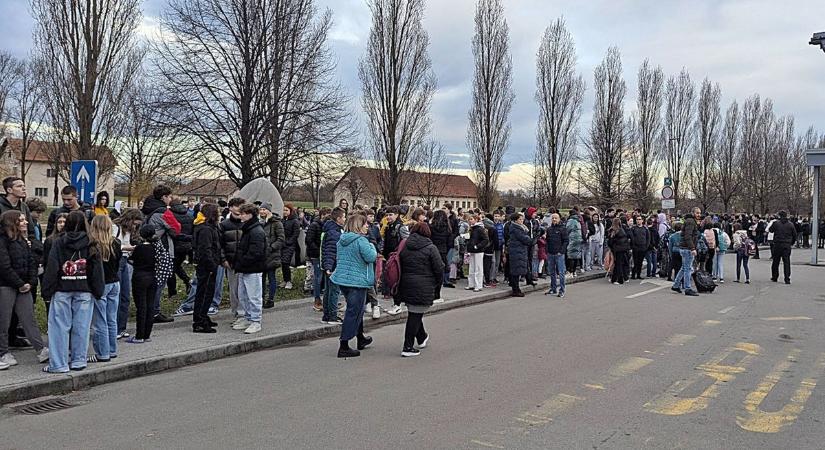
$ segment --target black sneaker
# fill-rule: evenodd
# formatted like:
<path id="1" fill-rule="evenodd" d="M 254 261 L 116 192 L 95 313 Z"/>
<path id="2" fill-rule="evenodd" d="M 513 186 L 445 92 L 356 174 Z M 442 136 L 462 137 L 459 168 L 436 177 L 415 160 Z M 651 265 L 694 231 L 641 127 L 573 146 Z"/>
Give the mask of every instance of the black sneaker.
<path id="1" fill-rule="evenodd" d="M 417 356 L 421 353 L 418 349 L 412 348 L 406 348 L 402 350 L 401 356 L 404 357 L 412 357 Z"/>
<path id="2" fill-rule="evenodd" d="M 356 357 L 360 356 L 360 351 L 354 349 L 348 348 L 339 348 L 337 355 L 338 358 L 349 358 Z"/>
<path id="3" fill-rule="evenodd" d="M 677 293 L 681 294 L 682 292 L 681 288 L 675 287 L 671 287 L 671 290 Z"/>
<path id="4" fill-rule="evenodd" d="M 685 289 L 685 295 L 688 296 L 699 296 L 699 294 L 695 291 L 691 289 L 687 289 L 686 291 Z"/>
<path id="5" fill-rule="evenodd" d="M 791 283 L 792 282 L 788 279 L 786 279 L 785 282 L 786 285 L 790 285 Z"/>
<path id="6" fill-rule="evenodd" d="M 154 323 L 169 323 L 174 322 L 174 318 L 167 317 L 161 313 L 160 313 L 154 316 Z"/>
<path id="7" fill-rule="evenodd" d="M 369 346 L 373 341 L 373 338 L 369 336 L 364 336 L 363 339 L 357 339 L 357 348 L 358 350 L 362 350 Z"/>
<path id="8" fill-rule="evenodd" d="M 263 302 L 263 309 L 270 309 L 274 307 L 275 305 L 274 301 L 270 300 L 268 300 Z"/>

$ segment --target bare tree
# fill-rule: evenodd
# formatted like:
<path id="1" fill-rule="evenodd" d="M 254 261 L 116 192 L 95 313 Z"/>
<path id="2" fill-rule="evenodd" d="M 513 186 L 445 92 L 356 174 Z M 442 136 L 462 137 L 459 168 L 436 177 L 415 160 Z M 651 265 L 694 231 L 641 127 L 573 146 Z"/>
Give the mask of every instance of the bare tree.
<path id="1" fill-rule="evenodd" d="M 422 25 L 424 0 L 371 0 L 370 5 L 372 13 L 372 25 L 367 46 L 367 54 L 360 60 L 359 73 L 363 93 L 362 104 L 366 115 L 368 132 L 368 145 L 376 165 L 379 169 L 379 185 L 386 204 L 400 204 L 409 182 L 407 172 L 419 163 L 425 143 L 430 131 L 429 110 L 436 83 L 427 49 L 429 42 L 428 36 Z"/>
<path id="2" fill-rule="evenodd" d="M 95 1 L 31 0 L 35 22 L 34 43 L 44 82 L 43 93 L 54 135 L 57 139 L 55 156 L 70 159 L 95 159 L 99 161 L 100 176 L 104 178 L 112 173 L 114 161 L 109 156 L 109 148 L 122 131 L 124 98 L 141 63 L 143 51 L 137 44 L 135 33 L 141 19 L 140 0 L 99 0 Z"/>
<path id="3" fill-rule="evenodd" d="M 573 37 L 567 29 L 564 21 L 560 18 L 545 30 L 537 55 L 536 79 L 537 89 L 535 96 L 540 112 L 537 128 L 537 149 L 534 164 L 536 168 L 534 175 L 542 175 L 547 177 L 545 184 L 549 204 L 558 207 L 570 176 L 571 162 L 576 158 L 577 128 L 581 113 L 585 84 L 582 74 L 576 73 L 577 56 Z"/>
<path id="4" fill-rule="evenodd" d="M 351 196 L 353 207 L 367 191 L 367 186 L 357 177 L 342 178 L 349 170 L 363 164 L 363 156 L 358 149 L 349 146 L 339 151 L 330 153 L 315 152 L 301 161 L 300 167 L 303 172 L 304 181 L 302 185 L 309 194 L 314 207 L 318 207 L 325 193 L 325 188 L 331 179 L 340 180 L 339 185 Z"/>
<path id="5" fill-rule="evenodd" d="M 630 160 L 631 166 L 631 173 L 630 196 L 636 206 L 646 211 L 652 206 L 653 198 L 654 176 L 657 172 L 659 152 L 656 145 L 660 142 L 662 126 L 662 119 L 661 112 L 663 103 L 664 83 L 664 75 L 660 66 L 652 68 L 647 58 L 638 71 L 638 84 L 636 142 L 635 151 Z"/>
<path id="6" fill-rule="evenodd" d="M 20 62 L 7 51 L 0 51 L 0 139 L 4 134 L 8 119 L 8 109 L 7 101 L 9 96 L 12 92 L 18 80 L 20 73 Z"/>
<path id="7" fill-rule="evenodd" d="M 594 70 L 594 84 L 595 94 L 593 114 L 589 135 L 584 143 L 586 150 L 582 161 L 585 167 L 585 173 L 581 181 L 593 197 L 597 205 L 604 209 L 619 202 L 623 191 L 621 180 L 622 161 L 629 136 L 627 132 L 628 125 L 625 121 L 623 104 L 626 92 L 626 84 L 622 76 L 622 66 L 620 53 L 617 47 L 611 47 L 602 61 Z"/>
<path id="8" fill-rule="evenodd" d="M 700 92 L 697 109 L 697 117 L 695 126 L 697 137 L 695 149 L 690 165 L 689 182 L 691 191 L 703 210 L 707 210 L 711 202 L 715 200 L 717 192 L 712 183 L 713 174 L 717 172 L 718 158 L 718 146 L 720 131 L 722 125 L 720 109 L 721 91 L 718 84 L 712 84 L 707 78 L 703 81 Z"/>
<path id="9" fill-rule="evenodd" d="M 430 205 L 434 205 L 436 200 L 442 197 L 447 187 L 447 173 L 450 168 L 450 163 L 444 151 L 443 145 L 433 140 L 427 142 L 423 156 L 419 168 L 421 170 L 413 175 L 412 185 L 415 191 L 425 204 Z"/>
<path id="10" fill-rule="evenodd" d="M 35 61 L 22 61 L 18 68 L 18 82 L 11 95 L 12 102 L 10 117 L 16 124 L 21 142 L 20 149 L 20 160 L 21 168 L 19 176 L 25 180 L 32 163 L 25 163 L 35 158 L 42 150 L 42 146 L 34 146 L 33 143 L 39 139 L 42 124 L 45 118 L 46 111 L 39 91 L 42 87 L 39 66 Z"/>
<path id="11" fill-rule="evenodd" d="M 724 124 L 720 138 L 718 163 L 712 173 L 711 182 L 715 186 L 724 211 L 729 213 L 735 196 L 739 192 L 742 181 L 742 172 L 739 143 L 740 138 L 741 118 L 737 102 L 733 100 L 726 111 Z"/>
<path id="12" fill-rule="evenodd" d="M 164 92 L 156 86 L 151 86 L 151 80 L 141 76 L 131 88 L 126 98 L 126 104 L 124 136 L 118 143 L 116 154 L 119 164 L 121 177 L 128 185 L 127 204 L 131 207 L 133 198 L 141 198 L 150 193 L 152 188 L 159 182 L 178 184 L 184 179 L 195 178 L 204 171 L 201 165 L 202 158 L 188 150 L 187 137 L 180 134 L 173 128 L 163 126 L 157 119 L 166 115 L 163 110 L 166 106 Z"/>
<path id="13" fill-rule="evenodd" d="M 512 58 L 509 47 L 509 29 L 505 19 L 503 7 L 500 0 L 478 0 L 475 15 L 475 34 L 472 41 L 474 60 L 474 72 L 471 107 L 468 114 L 469 124 L 467 134 L 467 142 L 472 158 L 472 163 L 478 186 L 479 207 L 484 210 L 490 210 L 496 193 L 498 177 L 502 167 L 503 157 L 508 147 L 511 128 L 509 118 L 515 96 L 512 85 Z"/>
<path id="14" fill-rule="evenodd" d="M 692 146 L 694 135 L 692 128 L 695 114 L 695 87 L 687 71 L 684 67 L 677 77 L 669 77 L 666 87 L 664 142 L 663 154 L 666 167 L 666 172 L 673 182 L 674 191 L 677 202 L 683 198 L 682 181 L 687 172 L 689 161 L 688 151 Z"/>
<path id="15" fill-rule="evenodd" d="M 813 181 L 812 173 L 806 162 L 806 150 L 817 146 L 819 136 L 811 125 L 804 135 L 798 136 L 786 156 L 786 164 L 782 171 L 785 175 L 783 198 L 781 205 L 786 206 L 791 214 L 800 215 L 810 210 Z"/>
<path id="16" fill-rule="evenodd" d="M 783 160 L 789 146 L 788 130 L 793 137 L 793 118 L 781 118 L 777 119 L 773 110 L 773 102 L 769 99 L 761 100 L 757 94 L 745 100 L 743 105 L 741 151 L 741 164 L 744 169 L 744 195 L 751 211 L 765 213 L 769 211 L 771 204 L 779 192 L 784 181 L 782 172 Z"/>

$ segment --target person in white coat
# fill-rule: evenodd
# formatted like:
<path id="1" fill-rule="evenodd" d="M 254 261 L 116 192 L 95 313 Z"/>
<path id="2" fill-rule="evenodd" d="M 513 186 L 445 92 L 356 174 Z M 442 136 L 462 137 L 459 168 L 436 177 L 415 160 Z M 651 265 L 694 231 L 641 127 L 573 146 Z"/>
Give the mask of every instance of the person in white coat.
<path id="1" fill-rule="evenodd" d="M 591 256 L 588 261 L 591 265 L 584 270 L 592 270 L 593 265 L 594 266 L 601 268 L 603 267 L 603 248 L 605 228 L 598 213 L 594 213 L 591 217 L 595 231 L 589 238 Z"/>

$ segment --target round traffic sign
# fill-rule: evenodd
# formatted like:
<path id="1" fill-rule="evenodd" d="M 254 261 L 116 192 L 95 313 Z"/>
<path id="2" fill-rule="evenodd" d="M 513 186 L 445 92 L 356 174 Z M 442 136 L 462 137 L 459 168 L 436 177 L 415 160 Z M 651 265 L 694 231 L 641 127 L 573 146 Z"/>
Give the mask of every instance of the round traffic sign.
<path id="1" fill-rule="evenodd" d="M 663 199 L 672 199 L 674 196 L 674 192 L 673 188 L 669 186 L 666 186 L 662 188 L 661 194 Z"/>

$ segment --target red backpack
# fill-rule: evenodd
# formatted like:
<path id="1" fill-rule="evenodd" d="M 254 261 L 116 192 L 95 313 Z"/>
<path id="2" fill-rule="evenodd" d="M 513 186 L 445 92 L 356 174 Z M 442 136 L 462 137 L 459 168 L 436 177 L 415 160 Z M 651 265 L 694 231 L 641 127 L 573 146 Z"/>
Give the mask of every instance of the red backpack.
<path id="1" fill-rule="evenodd" d="M 385 265 L 384 270 L 386 285 L 392 295 L 396 294 L 400 283 L 401 273 L 401 268 L 400 253 L 405 248 L 406 238 L 400 242 L 398 247 L 395 251 L 391 253 Z"/>

